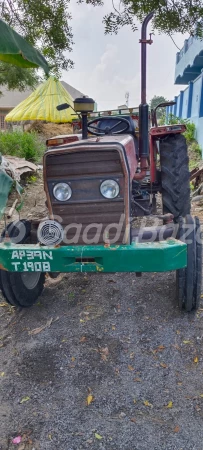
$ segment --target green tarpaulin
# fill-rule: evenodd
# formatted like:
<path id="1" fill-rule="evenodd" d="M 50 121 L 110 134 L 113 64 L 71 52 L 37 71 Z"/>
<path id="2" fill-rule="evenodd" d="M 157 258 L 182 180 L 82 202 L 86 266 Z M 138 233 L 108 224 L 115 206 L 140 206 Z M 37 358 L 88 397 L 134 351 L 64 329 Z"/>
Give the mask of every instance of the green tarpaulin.
<path id="1" fill-rule="evenodd" d="M 12 187 L 14 180 L 6 173 L 0 168 L 0 218 L 1 218 L 3 214 L 7 203 L 8 197 Z"/>
<path id="2" fill-rule="evenodd" d="M 39 51 L 34 48 L 22 37 L 3 21 L 0 18 L 0 60 L 19 66 L 23 68 L 36 68 L 41 67 L 47 74 L 49 71 L 49 67 L 44 57 L 40 53 Z"/>

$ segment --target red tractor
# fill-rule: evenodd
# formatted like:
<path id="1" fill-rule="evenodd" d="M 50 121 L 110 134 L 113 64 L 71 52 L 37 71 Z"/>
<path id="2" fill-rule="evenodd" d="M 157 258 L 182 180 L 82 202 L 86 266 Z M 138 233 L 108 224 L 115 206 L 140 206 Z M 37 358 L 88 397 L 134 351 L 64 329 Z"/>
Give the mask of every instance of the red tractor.
<path id="1" fill-rule="evenodd" d="M 7 301 L 13 305 L 25 307 L 30 306 L 35 302 L 42 291 L 46 272 L 53 276 L 61 272 L 134 272 L 139 276 L 144 272 L 153 272 L 176 271 L 177 299 L 179 306 L 187 311 L 198 308 L 201 290 L 202 246 L 199 218 L 190 216 L 190 189 L 187 147 L 184 134 L 185 125 L 157 126 L 156 110 L 151 113 L 152 126 L 149 130 L 149 110 L 146 100 L 146 47 L 153 42 L 146 37 L 147 26 L 153 15 L 149 14 L 143 22 L 141 41 L 141 103 L 139 109 L 139 133 L 136 133 L 134 123 L 130 115 L 109 116 L 99 116 L 87 123 L 88 112 L 93 111 L 94 104 L 93 100 L 85 97 L 75 101 L 75 111 L 81 113 L 82 135 L 53 139 L 44 156 L 44 186 L 47 198 L 49 218 L 40 222 L 23 220 L 9 225 L 4 232 L 0 246 L 0 278 L 2 291 Z M 133 228 L 133 223 L 139 216 L 151 216 L 162 221 L 158 226 Z M 157 196 L 162 197 L 163 210 L 158 215 L 156 203 Z M 59 110 L 70 106 L 66 104 L 58 106 Z"/>

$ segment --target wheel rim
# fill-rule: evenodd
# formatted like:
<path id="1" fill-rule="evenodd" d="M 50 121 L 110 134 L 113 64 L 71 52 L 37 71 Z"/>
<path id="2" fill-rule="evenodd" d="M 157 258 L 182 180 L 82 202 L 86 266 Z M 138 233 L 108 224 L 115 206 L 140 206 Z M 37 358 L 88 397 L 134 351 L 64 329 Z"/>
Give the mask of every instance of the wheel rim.
<path id="1" fill-rule="evenodd" d="M 21 274 L 21 278 L 23 283 L 28 290 L 30 290 L 34 289 L 37 285 L 39 281 L 41 273 L 39 272 L 26 272 L 22 273 Z"/>

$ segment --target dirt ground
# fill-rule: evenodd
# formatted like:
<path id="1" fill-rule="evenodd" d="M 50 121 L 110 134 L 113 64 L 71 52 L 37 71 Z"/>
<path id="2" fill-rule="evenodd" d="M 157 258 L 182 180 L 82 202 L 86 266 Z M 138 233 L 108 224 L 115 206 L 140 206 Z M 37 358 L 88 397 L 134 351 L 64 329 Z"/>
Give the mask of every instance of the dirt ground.
<path id="1" fill-rule="evenodd" d="M 0 450 L 163 450 L 203 450 L 203 305 L 197 313 L 187 314 L 179 311 L 175 301 L 175 273 L 150 273 L 138 278 L 133 274 L 75 274 L 62 276 L 57 280 L 48 280 L 43 294 L 35 306 L 27 310 L 20 310 L 7 306 L 1 296 L 0 304 Z M 21 218 L 45 215 L 42 178 L 28 186 Z M 12 444 L 12 439 L 21 436 L 20 444 Z M 203 222 L 202 213 L 197 206 L 196 214 L 200 213 Z"/>

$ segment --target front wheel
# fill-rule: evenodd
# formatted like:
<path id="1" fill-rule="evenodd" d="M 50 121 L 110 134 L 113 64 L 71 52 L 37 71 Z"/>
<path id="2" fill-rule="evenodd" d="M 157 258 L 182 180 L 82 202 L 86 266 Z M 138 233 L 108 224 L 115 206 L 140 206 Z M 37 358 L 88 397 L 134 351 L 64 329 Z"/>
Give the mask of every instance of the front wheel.
<path id="1" fill-rule="evenodd" d="M 7 302 L 13 306 L 22 307 L 30 307 L 36 302 L 38 298 L 41 294 L 43 290 L 45 281 L 45 274 L 41 272 L 11 272 L 0 270 L 0 286 L 3 294 Z M 6 229 L 2 234 L 3 238 L 7 232 L 12 242 L 19 244 L 26 244 L 30 243 L 31 237 L 31 222 L 23 220 L 25 221 L 14 222 L 8 225 Z"/>
<path id="2" fill-rule="evenodd" d="M 187 243 L 187 268 L 176 270 L 176 291 L 177 299 L 180 309 L 184 309 L 188 312 L 198 309 L 200 301 L 201 294 L 202 278 L 202 253 L 201 230 L 199 219 L 196 217 L 194 218 L 188 214 L 185 219 L 181 218 L 179 224 L 179 239 Z"/>

